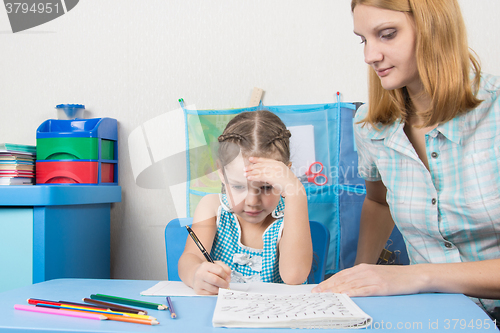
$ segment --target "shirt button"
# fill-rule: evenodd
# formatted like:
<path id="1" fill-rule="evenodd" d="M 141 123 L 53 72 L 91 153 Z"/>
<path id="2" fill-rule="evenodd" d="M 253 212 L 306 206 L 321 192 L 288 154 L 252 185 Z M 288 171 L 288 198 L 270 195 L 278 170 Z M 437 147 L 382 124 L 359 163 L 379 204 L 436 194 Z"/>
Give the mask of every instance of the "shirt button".
<path id="1" fill-rule="evenodd" d="M 452 248 L 453 246 L 451 243 L 447 242 L 444 243 L 444 244 L 446 248 Z"/>
<path id="2" fill-rule="evenodd" d="M 433 198 L 431 202 L 432 202 L 432 205 L 435 205 L 437 201 L 436 198 Z"/>
<path id="3" fill-rule="evenodd" d="M 432 152 L 431 155 L 432 158 L 436 158 L 440 155 L 436 152 Z"/>

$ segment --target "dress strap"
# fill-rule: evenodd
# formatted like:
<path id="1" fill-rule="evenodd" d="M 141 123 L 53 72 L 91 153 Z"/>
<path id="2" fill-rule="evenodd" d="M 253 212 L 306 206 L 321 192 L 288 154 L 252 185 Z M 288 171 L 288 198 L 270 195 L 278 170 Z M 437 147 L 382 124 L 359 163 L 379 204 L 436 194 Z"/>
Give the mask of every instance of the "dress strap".
<path id="1" fill-rule="evenodd" d="M 283 217 L 284 216 L 285 202 L 283 197 L 280 197 L 280 200 L 277 206 L 273 212 L 271 214 L 273 218 L 279 219 Z"/>
<path id="2" fill-rule="evenodd" d="M 232 208 L 231 210 L 228 199 L 226 194 L 219 194 L 220 203 L 223 209 L 227 211 L 228 212 L 232 212 Z"/>

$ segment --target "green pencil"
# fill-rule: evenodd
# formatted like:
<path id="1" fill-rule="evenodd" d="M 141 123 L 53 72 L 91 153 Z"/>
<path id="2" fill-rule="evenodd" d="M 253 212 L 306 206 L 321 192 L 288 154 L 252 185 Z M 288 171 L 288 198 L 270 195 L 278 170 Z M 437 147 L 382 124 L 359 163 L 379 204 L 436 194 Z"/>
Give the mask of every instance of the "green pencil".
<path id="1" fill-rule="evenodd" d="M 114 302 L 119 304 L 123 304 L 142 307 L 160 310 L 167 310 L 169 306 L 162 304 L 149 302 L 131 299 L 114 296 L 99 294 L 93 294 L 89 296 L 92 299 L 104 301 Z"/>

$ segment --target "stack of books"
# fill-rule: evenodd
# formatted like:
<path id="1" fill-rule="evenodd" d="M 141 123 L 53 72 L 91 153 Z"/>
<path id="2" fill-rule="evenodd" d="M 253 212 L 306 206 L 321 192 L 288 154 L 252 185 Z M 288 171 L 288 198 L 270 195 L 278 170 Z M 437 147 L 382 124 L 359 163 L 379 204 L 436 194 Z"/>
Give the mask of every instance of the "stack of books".
<path id="1" fill-rule="evenodd" d="M 0 185 L 34 185 L 35 179 L 36 146 L 13 144 L 3 143 L 5 144 L 0 144 Z"/>

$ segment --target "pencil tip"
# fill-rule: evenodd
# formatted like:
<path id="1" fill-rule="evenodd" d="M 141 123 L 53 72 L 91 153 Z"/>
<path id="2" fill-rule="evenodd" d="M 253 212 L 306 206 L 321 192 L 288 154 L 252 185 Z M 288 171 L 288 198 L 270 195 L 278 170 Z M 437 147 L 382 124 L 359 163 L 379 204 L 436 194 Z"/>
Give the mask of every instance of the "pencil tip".
<path id="1" fill-rule="evenodd" d="M 151 323 L 151 325 L 157 325 L 160 323 L 158 321 L 154 320 L 152 320 Z"/>
<path id="2" fill-rule="evenodd" d="M 174 313 L 173 313 L 170 315 L 172 316 L 170 317 L 175 319 L 176 318 L 176 314 Z"/>
<path id="3" fill-rule="evenodd" d="M 166 310 L 169 308 L 163 305 L 159 305 L 158 308 L 158 310 Z"/>

